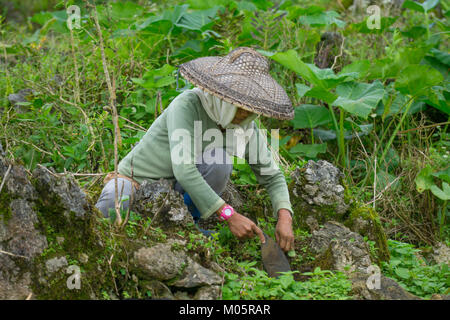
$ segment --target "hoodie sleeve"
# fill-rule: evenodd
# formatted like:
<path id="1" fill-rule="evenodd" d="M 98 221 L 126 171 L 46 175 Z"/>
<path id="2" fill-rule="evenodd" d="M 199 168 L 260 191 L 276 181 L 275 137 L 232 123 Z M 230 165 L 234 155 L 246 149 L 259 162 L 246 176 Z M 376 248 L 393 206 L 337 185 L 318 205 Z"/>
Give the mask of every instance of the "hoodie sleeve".
<path id="1" fill-rule="evenodd" d="M 207 218 L 220 208 L 225 202 L 207 183 L 199 172 L 195 163 L 194 136 L 194 121 L 197 120 L 197 111 L 194 102 L 187 98 L 182 98 L 177 101 L 173 107 L 167 110 L 167 125 L 173 172 L 175 178 L 183 188 L 188 193 L 201 214 L 202 218 Z"/>
<path id="2" fill-rule="evenodd" d="M 287 184 L 284 176 L 279 167 L 275 161 L 272 153 L 269 149 L 265 137 L 254 123 L 254 132 L 249 141 L 249 142 L 246 154 L 246 159 L 255 175 L 258 182 L 265 187 L 270 197 L 272 203 L 273 215 L 277 218 L 278 211 L 283 208 L 289 210 L 293 216 L 293 211 L 291 206 Z M 258 152 L 254 152 L 255 148 Z"/>

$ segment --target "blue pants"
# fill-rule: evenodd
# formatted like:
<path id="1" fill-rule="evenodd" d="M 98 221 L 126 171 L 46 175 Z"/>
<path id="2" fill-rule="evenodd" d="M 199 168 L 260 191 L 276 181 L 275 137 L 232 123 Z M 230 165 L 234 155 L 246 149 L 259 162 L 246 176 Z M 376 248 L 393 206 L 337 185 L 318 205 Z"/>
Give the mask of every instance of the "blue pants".
<path id="1" fill-rule="evenodd" d="M 196 159 L 204 161 L 198 161 L 197 167 L 200 173 L 205 180 L 218 195 L 220 196 L 224 190 L 231 174 L 233 166 L 229 156 L 225 150 L 221 148 L 216 148 L 205 152 L 201 155 L 202 159 Z M 110 216 L 108 215 L 109 209 L 114 209 L 115 191 L 114 185 L 115 187 L 114 179 L 111 179 L 104 187 L 98 200 L 96 206 L 103 214 L 106 217 Z M 135 190 L 130 181 L 122 178 L 117 178 L 118 186 L 119 200 L 130 196 Z M 188 206 L 196 221 L 200 218 L 199 214 L 200 214 L 193 204 L 188 194 L 178 182 L 175 182 L 174 189 L 183 195 L 185 202 Z M 127 211 L 129 204 L 129 200 L 121 201 L 121 208 Z M 220 164 L 212 161 L 216 158 L 220 160 Z"/>

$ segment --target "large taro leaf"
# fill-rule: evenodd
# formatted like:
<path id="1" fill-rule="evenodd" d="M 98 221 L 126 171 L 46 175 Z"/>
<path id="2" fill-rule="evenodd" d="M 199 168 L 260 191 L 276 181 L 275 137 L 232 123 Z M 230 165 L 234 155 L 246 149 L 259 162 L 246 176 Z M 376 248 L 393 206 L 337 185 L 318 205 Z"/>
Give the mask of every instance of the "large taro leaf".
<path id="1" fill-rule="evenodd" d="M 200 10 L 187 13 L 184 13 L 181 17 L 175 24 L 176 26 L 192 30 L 201 30 L 205 26 L 210 23 L 215 19 L 217 12 L 220 7 L 216 6 L 205 10 Z"/>
<path id="2" fill-rule="evenodd" d="M 368 25 L 368 21 L 369 17 L 368 16 L 365 20 L 359 23 L 355 23 L 350 25 L 348 29 L 350 30 L 348 31 L 354 31 L 365 34 L 375 33 L 379 34 L 385 32 L 387 28 L 394 24 L 398 17 L 381 17 L 380 20 L 380 28 L 377 28 L 369 29 Z"/>
<path id="3" fill-rule="evenodd" d="M 400 74 L 398 78 L 395 83 L 395 88 L 404 94 L 407 94 L 418 97 L 424 95 L 429 96 L 431 91 L 431 87 L 439 85 L 443 81 L 443 77 L 441 73 L 435 69 L 427 65 L 422 65 L 419 64 L 415 65 L 410 65 L 405 68 Z"/>
<path id="4" fill-rule="evenodd" d="M 336 93 L 338 94 L 338 98 L 333 102 L 333 106 L 338 106 L 352 114 L 366 119 L 368 116 L 377 105 L 382 98 L 385 92 L 383 85 L 378 80 L 370 84 L 353 82 L 340 84 L 336 89 Z"/>
<path id="5" fill-rule="evenodd" d="M 305 156 L 309 158 L 314 158 L 320 153 L 325 153 L 327 148 L 327 144 L 326 143 L 318 144 L 303 144 L 299 143 L 293 147 L 289 150 L 290 153 Z"/>
<path id="6" fill-rule="evenodd" d="M 295 108 L 295 116 L 292 122 L 294 129 L 314 128 L 320 125 L 323 125 L 331 122 L 332 120 L 329 109 L 322 106 L 313 105 L 309 104 L 304 104 Z"/>
<path id="7" fill-rule="evenodd" d="M 428 0 L 421 3 L 414 1 L 408 0 L 403 3 L 403 8 L 407 8 L 411 9 L 415 11 L 426 13 L 436 6 L 439 2 L 439 0 Z"/>
<path id="8" fill-rule="evenodd" d="M 445 201 L 450 200 L 450 185 L 445 182 L 443 182 L 442 185 L 442 189 L 441 189 L 436 185 L 432 185 L 430 188 L 431 192 L 437 197 L 440 199 Z"/>
<path id="9" fill-rule="evenodd" d="M 260 50 L 259 52 L 300 75 L 305 80 L 318 87 L 325 89 L 330 89 L 335 87 L 340 83 L 357 78 L 359 74 L 355 72 L 335 74 L 332 69 L 321 69 L 312 64 L 308 64 L 303 62 L 295 50 L 292 49 L 285 52 L 280 52 L 276 53 Z"/>
<path id="10" fill-rule="evenodd" d="M 434 184 L 432 176 L 432 169 L 429 165 L 422 169 L 418 174 L 415 179 L 416 186 L 416 190 L 420 193 L 431 188 L 432 184 L 433 186 Z"/>

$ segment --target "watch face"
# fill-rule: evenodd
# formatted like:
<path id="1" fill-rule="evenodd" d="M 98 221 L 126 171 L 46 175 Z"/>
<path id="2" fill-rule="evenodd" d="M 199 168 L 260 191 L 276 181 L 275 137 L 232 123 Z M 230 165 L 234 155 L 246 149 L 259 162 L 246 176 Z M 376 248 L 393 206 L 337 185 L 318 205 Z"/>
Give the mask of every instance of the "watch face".
<path id="1" fill-rule="evenodd" d="M 232 212 L 231 209 L 228 208 L 224 210 L 224 215 L 229 216 L 233 213 Z"/>

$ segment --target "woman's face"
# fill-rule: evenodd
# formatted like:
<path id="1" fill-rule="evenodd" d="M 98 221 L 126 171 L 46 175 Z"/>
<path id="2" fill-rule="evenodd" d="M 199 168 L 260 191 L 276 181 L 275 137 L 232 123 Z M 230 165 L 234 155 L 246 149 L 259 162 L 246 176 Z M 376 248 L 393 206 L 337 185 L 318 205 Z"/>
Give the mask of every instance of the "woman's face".
<path id="1" fill-rule="evenodd" d="M 244 120 L 249 116 L 253 113 L 252 112 L 245 110 L 241 108 L 237 108 L 237 110 L 235 116 L 231 122 L 231 123 L 235 124 L 239 124 L 240 123 Z"/>

